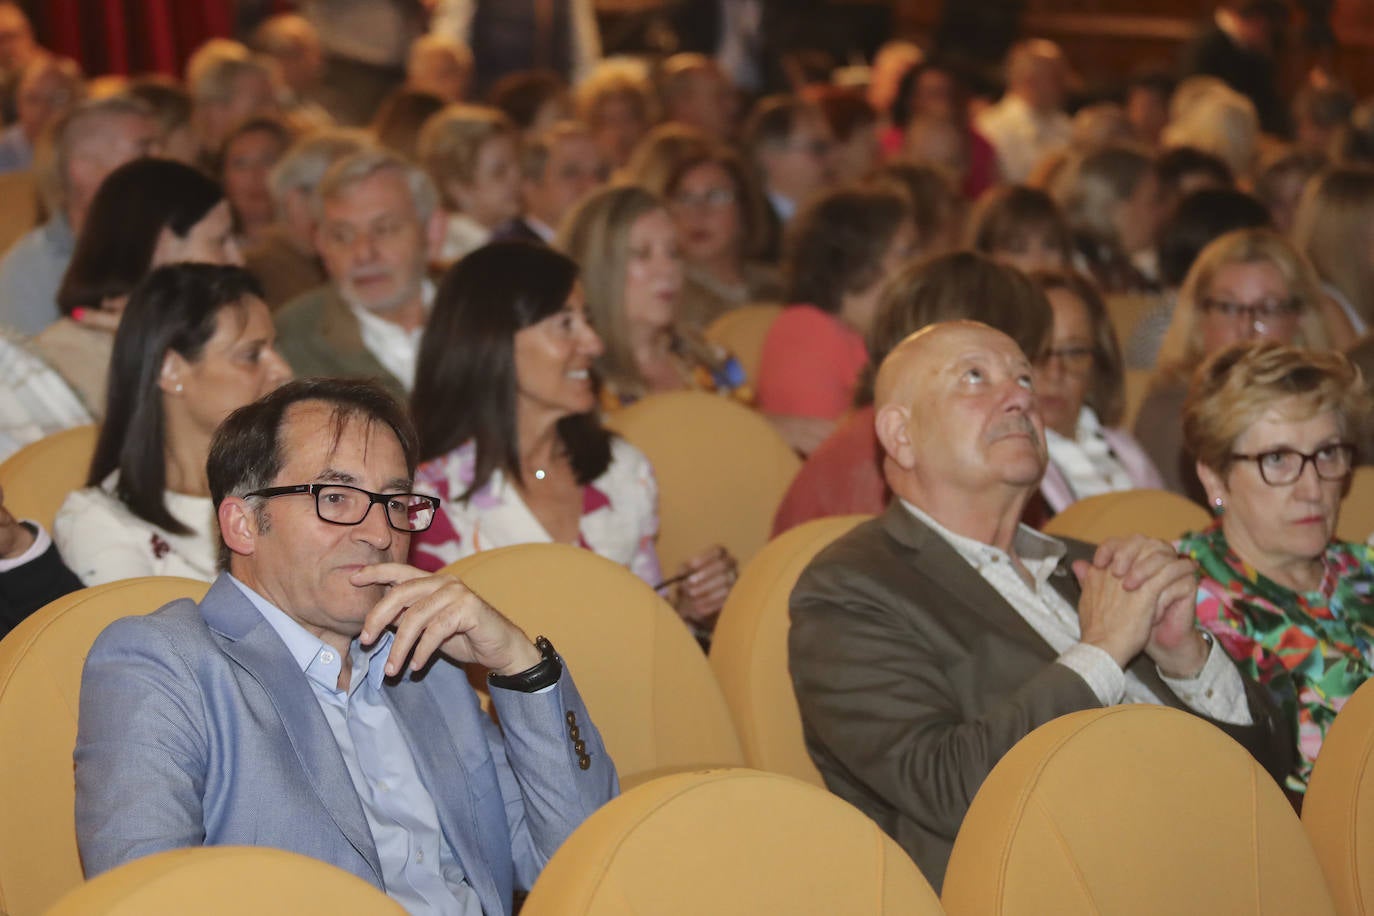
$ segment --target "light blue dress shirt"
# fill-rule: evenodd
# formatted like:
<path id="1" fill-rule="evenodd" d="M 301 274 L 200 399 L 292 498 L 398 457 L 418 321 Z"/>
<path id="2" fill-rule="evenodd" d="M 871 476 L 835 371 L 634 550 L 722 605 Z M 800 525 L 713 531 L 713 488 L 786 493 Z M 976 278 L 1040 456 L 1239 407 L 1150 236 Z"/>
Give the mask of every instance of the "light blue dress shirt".
<path id="1" fill-rule="evenodd" d="M 76 241 L 65 215 L 59 214 L 22 236 L 4 255 L 0 263 L 0 325 L 28 336 L 36 335 L 59 317 L 56 295 L 73 253 Z"/>
<path id="2" fill-rule="evenodd" d="M 355 641 L 350 644 L 351 675 L 347 689 L 336 688 L 343 663 L 338 653 L 246 585 L 231 576 L 231 580 L 276 631 L 307 678 L 336 741 L 367 818 L 381 864 L 387 894 L 412 914 L 453 914 L 482 916 L 481 905 L 442 833 L 434 800 L 421 780 L 404 735 L 382 693 L 385 663 L 395 635 L 388 630 L 369 651 Z"/>

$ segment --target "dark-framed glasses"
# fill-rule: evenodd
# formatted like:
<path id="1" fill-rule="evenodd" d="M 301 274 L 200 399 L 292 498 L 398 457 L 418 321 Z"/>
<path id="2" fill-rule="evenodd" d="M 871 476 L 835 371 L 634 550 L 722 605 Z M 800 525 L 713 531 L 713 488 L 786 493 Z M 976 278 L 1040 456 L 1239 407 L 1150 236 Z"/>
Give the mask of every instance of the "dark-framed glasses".
<path id="1" fill-rule="evenodd" d="M 266 488 L 247 493 L 247 497 L 274 498 L 284 496 L 309 494 L 314 497 L 318 518 L 332 524 L 350 526 L 361 524 L 374 504 L 382 504 L 390 528 L 403 533 L 417 533 L 427 530 L 431 525 L 440 502 L 439 498 L 415 493 L 376 493 L 352 486 L 336 484 L 304 484 Z"/>
<path id="2" fill-rule="evenodd" d="M 1048 369 L 1052 361 L 1057 361 L 1064 372 L 1074 375 L 1085 375 L 1092 369 L 1094 356 L 1094 348 L 1082 346 L 1067 346 L 1045 350 L 1038 363 L 1042 369 Z"/>
<path id="3" fill-rule="evenodd" d="M 1324 446 L 1311 453 L 1304 453 L 1291 449 L 1280 449 L 1251 454 L 1231 453 L 1231 459 L 1254 461 L 1264 482 L 1272 486 L 1281 486 L 1294 483 L 1301 477 L 1307 464 L 1311 463 L 1320 479 L 1330 481 L 1343 480 L 1350 472 L 1353 465 L 1356 451 L 1353 445 L 1346 443 L 1337 443 Z"/>
<path id="4" fill-rule="evenodd" d="M 1296 298 L 1262 300 L 1252 303 L 1241 303 L 1219 298 L 1207 297 L 1200 302 L 1203 310 L 1230 320 L 1242 317 L 1252 324 L 1258 326 L 1273 325 L 1280 322 L 1294 320 L 1301 312 L 1300 304 Z"/>

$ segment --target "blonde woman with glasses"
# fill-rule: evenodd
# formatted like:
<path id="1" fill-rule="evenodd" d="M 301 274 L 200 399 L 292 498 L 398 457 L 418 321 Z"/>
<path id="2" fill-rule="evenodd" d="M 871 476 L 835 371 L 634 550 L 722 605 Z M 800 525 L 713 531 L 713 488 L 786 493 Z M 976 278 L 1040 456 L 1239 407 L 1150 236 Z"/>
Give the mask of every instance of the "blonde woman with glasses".
<path id="1" fill-rule="evenodd" d="M 1197 621 L 1223 645 L 1245 675 L 1267 688 L 1289 721 L 1298 754 L 1285 784 L 1290 793 L 1302 793 L 1327 729 L 1348 698 L 1370 676 L 1374 649 L 1374 559 L 1370 546 L 1337 541 L 1335 535 L 1340 502 L 1357 454 L 1352 442 L 1371 405 L 1359 372 L 1340 352 L 1302 350 L 1269 340 L 1242 342 L 1215 355 L 1198 372 L 1184 409 L 1184 438 L 1217 519 L 1207 530 L 1183 536 L 1178 551 L 1196 560 L 1202 572 L 1197 595 Z"/>
<path id="2" fill-rule="evenodd" d="M 1322 293 L 1315 274 L 1304 256 L 1284 236 L 1267 229 L 1242 229 L 1220 236 L 1202 250 L 1181 286 L 1172 321 L 1160 349 L 1157 370 L 1132 429 L 1163 478 L 1168 489 L 1202 502 L 1204 494 L 1182 440 L 1182 415 L 1189 379 L 1205 358 L 1233 344 L 1262 337 L 1292 345 L 1326 350 L 1331 342 L 1321 314 Z"/>

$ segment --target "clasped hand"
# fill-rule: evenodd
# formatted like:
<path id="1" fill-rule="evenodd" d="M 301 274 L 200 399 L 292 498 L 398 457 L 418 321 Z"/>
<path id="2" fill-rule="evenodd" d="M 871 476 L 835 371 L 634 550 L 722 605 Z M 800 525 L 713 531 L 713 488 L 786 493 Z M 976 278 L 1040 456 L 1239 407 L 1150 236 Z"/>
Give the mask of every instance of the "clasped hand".
<path id="1" fill-rule="evenodd" d="M 1196 676 L 1205 663 L 1208 649 L 1195 626 L 1196 568 L 1190 559 L 1178 556 L 1169 543 L 1136 535 L 1128 539 L 1110 539 L 1099 546 L 1092 562 L 1076 561 L 1073 566 L 1083 590 L 1078 609 L 1083 642 L 1103 648 L 1123 669 L 1143 650 L 1167 677 L 1186 678 Z"/>
<path id="2" fill-rule="evenodd" d="M 478 664 L 499 675 L 512 675 L 533 667 L 542 659 L 539 652 L 522 630 L 451 575 L 429 573 L 401 563 L 380 563 L 358 569 L 350 576 L 352 584 L 359 587 L 381 584 L 391 588 L 365 617 L 360 640 L 365 646 L 374 643 L 388 627 L 396 631 L 384 670 L 389 677 L 404 671 L 408 657 L 411 671 L 422 669 L 437 652 L 454 662 Z"/>

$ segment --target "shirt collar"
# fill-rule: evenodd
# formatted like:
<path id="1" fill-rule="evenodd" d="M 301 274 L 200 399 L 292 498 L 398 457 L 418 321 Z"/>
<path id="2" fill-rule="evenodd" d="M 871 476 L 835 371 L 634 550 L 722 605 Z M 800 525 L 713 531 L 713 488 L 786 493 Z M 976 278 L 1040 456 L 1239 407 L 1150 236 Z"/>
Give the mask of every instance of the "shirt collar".
<path id="1" fill-rule="evenodd" d="M 247 585 L 227 573 L 229 579 L 258 611 L 282 640 L 300 670 L 313 681 L 331 691 L 336 691 L 342 663 L 337 651 L 309 632 L 295 620 Z M 365 677 L 371 687 L 376 690 L 384 677 L 385 661 L 395 634 L 387 629 L 371 649 L 364 650 L 356 640 L 352 641 L 349 648 L 353 673 L 348 691 L 350 695 Z"/>
<path id="2" fill-rule="evenodd" d="M 1031 574 L 1038 586 L 1043 586 L 1064 557 L 1067 551 L 1064 543 L 1019 523 L 1013 539 L 1012 548 L 1021 563 Z M 899 497 L 902 506 L 918 520 L 925 524 L 952 547 L 960 556 L 982 575 L 985 567 L 991 564 L 1010 562 L 1010 556 L 999 548 L 949 530 L 917 506 Z"/>

